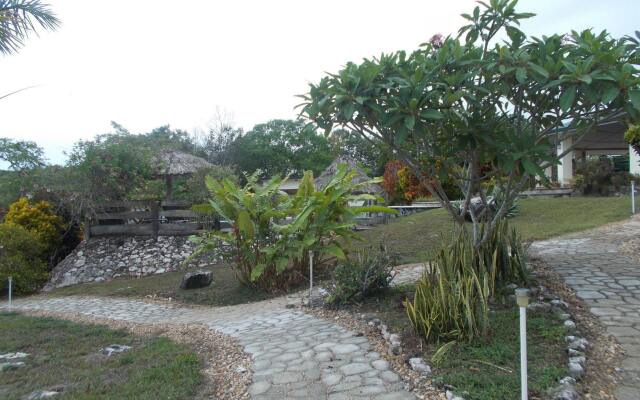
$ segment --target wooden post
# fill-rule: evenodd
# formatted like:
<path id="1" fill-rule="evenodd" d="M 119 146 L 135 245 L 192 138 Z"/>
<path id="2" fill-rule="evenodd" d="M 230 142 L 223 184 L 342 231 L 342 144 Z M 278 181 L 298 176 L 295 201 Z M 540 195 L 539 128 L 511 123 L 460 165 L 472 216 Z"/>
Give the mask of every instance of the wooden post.
<path id="1" fill-rule="evenodd" d="M 152 235 L 154 240 L 156 241 L 158 240 L 159 226 L 160 202 L 158 201 L 154 201 L 151 206 L 152 229 Z"/>
<path id="2" fill-rule="evenodd" d="M 84 227 L 83 231 L 84 235 L 84 240 L 87 241 L 90 239 L 91 235 L 91 229 L 92 219 L 89 217 L 85 216 L 84 221 Z"/>

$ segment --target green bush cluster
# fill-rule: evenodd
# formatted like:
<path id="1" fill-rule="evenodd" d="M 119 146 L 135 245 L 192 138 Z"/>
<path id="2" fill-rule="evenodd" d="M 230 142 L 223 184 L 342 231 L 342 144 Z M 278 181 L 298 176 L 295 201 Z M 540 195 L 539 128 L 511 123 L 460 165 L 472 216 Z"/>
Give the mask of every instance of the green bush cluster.
<path id="1" fill-rule="evenodd" d="M 24 228 L 15 224 L 2 223 L 0 226 L 0 288 L 7 288 L 9 276 L 13 278 L 13 288 L 14 292 L 21 294 L 29 293 L 37 290 L 47 279 L 47 265 L 43 258 L 46 249 L 45 245 Z"/>
<path id="2" fill-rule="evenodd" d="M 584 162 L 579 164 L 574 181 L 575 186 L 585 195 L 590 195 L 607 196 L 613 193 L 623 191 L 629 184 L 632 179 L 638 179 L 626 171 L 617 171 L 611 158 L 604 156 L 599 158 L 589 159 Z"/>
<path id="3" fill-rule="evenodd" d="M 474 246 L 472 237 L 465 231 L 460 231 L 454 241 L 439 250 L 431 264 L 431 269 L 417 284 L 413 301 L 404 301 L 408 316 L 415 331 L 426 341 L 436 343 L 445 342 L 468 341 L 486 335 L 489 330 L 489 301 L 496 293 L 496 288 L 508 283 L 524 283 L 530 279 L 526 267 L 526 254 L 519 237 L 514 229 L 510 229 L 506 221 L 502 221 L 493 230 L 488 240 L 478 246 Z"/>
<path id="4" fill-rule="evenodd" d="M 333 272 L 333 285 L 330 289 L 330 294 L 327 299 L 327 303 L 333 305 L 341 305 L 361 300 L 365 297 L 373 295 L 389 287 L 389 285 L 393 278 L 393 268 L 397 265 L 399 258 L 398 256 L 389 252 L 386 247 L 381 245 L 376 252 L 373 248 L 366 252 L 359 252 L 349 259 L 337 265 Z"/>

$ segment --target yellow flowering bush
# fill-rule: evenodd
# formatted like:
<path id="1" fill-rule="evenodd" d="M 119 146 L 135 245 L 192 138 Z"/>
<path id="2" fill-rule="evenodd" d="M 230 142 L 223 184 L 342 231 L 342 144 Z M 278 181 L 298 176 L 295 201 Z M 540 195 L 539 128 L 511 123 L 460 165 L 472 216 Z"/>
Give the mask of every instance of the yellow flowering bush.
<path id="1" fill-rule="evenodd" d="M 20 226 L 29 232 L 32 236 L 43 244 L 48 249 L 52 249 L 62 241 L 63 223 L 62 218 L 54 213 L 53 208 L 49 202 L 41 201 L 32 204 L 27 198 L 23 197 L 11 204 L 5 218 L 5 223 Z"/>

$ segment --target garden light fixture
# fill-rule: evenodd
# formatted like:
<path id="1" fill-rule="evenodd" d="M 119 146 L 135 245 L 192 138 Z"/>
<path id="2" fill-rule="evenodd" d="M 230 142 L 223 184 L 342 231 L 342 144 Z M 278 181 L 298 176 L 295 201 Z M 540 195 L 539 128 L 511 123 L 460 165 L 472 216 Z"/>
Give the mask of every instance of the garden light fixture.
<path id="1" fill-rule="evenodd" d="M 521 371 L 521 400 L 528 400 L 527 368 L 527 350 L 526 327 L 526 312 L 529 301 L 529 290 L 524 288 L 515 289 L 516 301 L 520 311 L 520 327 Z"/>

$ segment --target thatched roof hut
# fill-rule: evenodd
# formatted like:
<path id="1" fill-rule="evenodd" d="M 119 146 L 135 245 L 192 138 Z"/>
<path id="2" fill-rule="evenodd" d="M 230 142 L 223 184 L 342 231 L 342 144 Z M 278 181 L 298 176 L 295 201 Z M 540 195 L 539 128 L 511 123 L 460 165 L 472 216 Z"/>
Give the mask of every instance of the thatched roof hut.
<path id="1" fill-rule="evenodd" d="M 155 155 L 152 160 L 152 162 L 159 176 L 173 175 L 174 176 L 192 174 L 202 169 L 209 168 L 213 165 L 204 159 L 190 154 L 175 150 L 163 150 Z"/>
<path id="2" fill-rule="evenodd" d="M 164 176 L 166 180 L 166 199 L 170 199 L 172 195 L 173 176 L 190 175 L 200 170 L 212 167 L 212 165 L 204 159 L 190 154 L 175 150 L 163 150 L 155 155 L 152 159 L 152 164 L 155 169 L 158 176 Z"/>
<path id="3" fill-rule="evenodd" d="M 323 188 L 333 177 L 337 172 L 339 165 L 343 164 L 347 165 L 348 170 L 357 172 L 357 174 L 354 178 L 354 182 L 360 183 L 368 181 L 372 179 L 366 173 L 362 168 L 358 166 L 357 162 L 351 158 L 346 156 L 340 156 L 333 161 L 322 173 L 322 174 L 315 179 L 315 184 L 318 189 Z M 363 186 L 358 193 L 366 193 L 383 196 L 384 192 L 383 188 L 377 184 L 368 184 Z"/>

